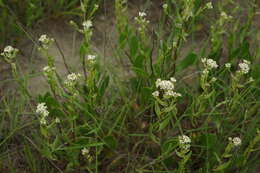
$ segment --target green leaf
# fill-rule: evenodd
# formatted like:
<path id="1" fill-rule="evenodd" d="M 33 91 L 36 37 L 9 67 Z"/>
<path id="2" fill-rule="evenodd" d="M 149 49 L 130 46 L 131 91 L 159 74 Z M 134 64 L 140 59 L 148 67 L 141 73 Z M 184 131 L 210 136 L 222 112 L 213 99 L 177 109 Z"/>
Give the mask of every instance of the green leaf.
<path id="1" fill-rule="evenodd" d="M 106 76 L 105 79 L 103 79 L 99 87 L 99 94 L 98 92 L 100 98 L 101 97 L 104 95 L 105 91 L 108 86 L 110 78 L 108 77 L 110 76 Z"/>
<path id="2" fill-rule="evenodd" d="M 167 140 L 161 145 L 162 154 L 163 153 L 170 153 L 178 146 L 178 142 L 177 142 L 176 138 L 172 138 Z"/>
<path id="3" fill-rule="evenodd" d="M 129 41 L 130 55 L 131 57 L 135 57 L 137 54 L 139 48 L 139 44 L 138 39 L 135 35 L 131 37 Z"/>
<path id="4" fill-rule="evenodd" d="M 225 169 L 231 164 L 231 160 L 229 160 L 229 161 L 225 163 L 218 166 L 218 167 L 212 170 L 216 171 L 220 171 Z"/>
<path id="5" fill-rule="evenodd" d="M 139 77 L 148 78 L 149 76 L 143 69 L 135 67 L 132 67 L 132 69 Z"/>
<path id="6" fill-rule="evenodd" d="M 167 127 L 170 122 L 172 117 L 169 115 L 159 124 L 159 128 L 158 131 L 160 131 Z"/>
<path id="7" fill-rule="evenodd" d="M 176 70 L 178 72 L 183 70 L 191 65 L 195 64 L 198 57 L 195 53 L 192 52 L 190 53 L 177 65 Z"/>

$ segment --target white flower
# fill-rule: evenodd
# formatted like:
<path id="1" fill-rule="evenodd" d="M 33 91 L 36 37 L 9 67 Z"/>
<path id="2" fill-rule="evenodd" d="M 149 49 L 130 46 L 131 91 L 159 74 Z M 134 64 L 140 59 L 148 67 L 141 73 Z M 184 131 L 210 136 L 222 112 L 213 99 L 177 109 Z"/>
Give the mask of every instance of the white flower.
<path id="1" fill-rule="evenodd" d="M 138 15 L 139 13 L 139 17 L 144 17 L 148 15 L 144 12 L 139 12 Z"/>
<path id="2" fill-rule="evenodd" d="M 159 95 L 159 91 L 155 91 L 151 94 L 155 97 L 158 97 Z"/>
<path id="3" fill-rule="evenodd" d="M 81 74 L 77 73 L 79 74 L 73 73 L 72 73 L 68 75 L 66 81 L 65 79 L 64 84 L 68 86 L 72 86 L 76 84 L 77 80 L 81 77 Z"/>
<path id="4" fill-rule="evenodd" d="M 43 72 L 46 74 L 48 74 L 56 70 L 56 68 L 54 67 L 46 66 L 43 68 Z"/>
<path id="5" fill-rule="evenodd" d="M 183 135 L 178 137 L 179 139 L 179 143 L 182 144 L 187 144 L 191 143 L 191 139 L 187 136 L 186 135 Z"/>
<path id="6" fill-rule="evenodd" d="M 210 2 L 209 1 L 206 5 L 206 6 L 208 9 L 212 9 L 213 7 L 212 3 Z"/>
<path id="7" fill-rule="evenodd" d="M 249 61 L 245 60 L 243 60 L 243 63 L 239 63 L 238 65 L 240 69 L 241 70 L 237 71 L 243 74 L 247 74 L 248 73 L 250 69 L 249 65 L 251 64 Z"/>
<path id="8" fill-rule="evenodd" d="M 17 53 L 19 50 L 15 48 L 14 48 L 11 46 L 6 46 L 1 54 L 3 56 L 10 59 L 15 58 Z"/>
<path id="9" fill-rule="evenodd" d="M 178 81 L 173 77 L 172 77 L 169 79 L 173 82 L 174 82 Z"/>
<path id="10" fill-rule="evenodd" d="M 36 112 L 36 113 L 42 115 L 43 117 L 47 117 L 49 114 L 49 113 L 47 109 L 46 103 L 42 102 L 44 103 L 40 103 L 37 105 Z"/>
<path id="11" fill-rule="evenodd" d="M 86 22 L 85 20 L 82 24 L 82 25 L 85 31 L 86 30 L 87 30 L 93 26 L 92 21 L 88 20 Z"/>
<path id="12" fill-rule="evenodd" d="M 174 89 L 174 85 L 173 82 L 166 80 L 161 80 L 160 82 L 157 80 L 156 84 L 158 88 L 162 89 L 163 90 L 168 90 L 166 91 L 170 90 L 173 90 Z"/>
<path id="13" fill-rule="evenodd" d="M 220 14 L 223 19 L 227 20 L 232 19 L 232 16 L 228 16 L 223 10 L 221 13 L 222 14 Z"/>
<path id="14" fill-rule="evenodd" d="M 85 148 L 84 147 L 81 151 L 82 155 L 84 155 L 84 156 L 88 154 L 89 154 L 89 150 Z"/>
<path id="15" fill-rule="evenodd" d="M 48 49 L 49 45 L 53 42 L 54 42 L 54 39 L 53 38 L 49 38 L 46 34 L 44 34 L 40 36 L 39 41 L 41 44 L 42 48 L 47 49 Z"/>
<path id="16" fill-rule="evenodd" d="M 164 3 L 166 4 L 163 4 L 163 9 L 167 9 L 168 8 L 168 4 Z"/>
<path id="17" fill-rule="evenodd" d="M 60 123 L 60 119 L 58 118 L 56 118 L 55 121 L 55 123 Z"/>
<path id="18" fill-rule="evenodd" d="M 215 61 L 212 59 L 203 58 L 201 59 L 202 63 L 206 66 L 205 67 L 209 69 L 218 68 L 218 66 L 216 62 L 217 61 Z"/>
<path id="19" fill-rule="evenodd" d="M 231 68 L 231 63 L 226 63 L 225 66 L 227 68 Z"/>
<path id="20" fill-rule="evenodd" d="M 88 61 L 92 61 L 92 62 L 96 60 L 96 55 L 88 55 L 87 58 Z"/>
<path id="21" fill-rule="evenodd" d="M 235 146 L 237 146 L 241 145 L 242 141 L 239 137 L 236 137 L 232 138 L 230 137 L 228 138 L 230 142 L 231 141 Z"/>
<path id="22" fill-rule="evenodd" d="M 171 90 L 167 91 L 166 91 L 164 95 L 167 96 L 177 97 L 181 97 L 181 94 L 173 91 Z"/>

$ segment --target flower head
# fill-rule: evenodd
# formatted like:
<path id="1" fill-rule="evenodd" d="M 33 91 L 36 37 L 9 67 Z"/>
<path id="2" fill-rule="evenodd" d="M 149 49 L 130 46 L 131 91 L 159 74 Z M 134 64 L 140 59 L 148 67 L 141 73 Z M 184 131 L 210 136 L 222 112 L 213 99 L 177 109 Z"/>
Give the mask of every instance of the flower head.
<path id="1" fill-rule="evenodd" d="M 242 141 L 239 137 L 235 137 L 233 138 L 229 137 L 229 141 L 230 141 L 235 145 L 233 146 L 237 146 L 241 145 Z"/>
<path id="2" fill-rule="evenodd" d="M 202 60 L 201 60 L 205 67 L 208 69 L 218 68 L 218 66 L 216 62 L 217 61 L 215 61 L 212 59 L 202 58 Z"/>
<path id="3" fill-rule="evenodd" d="M 38 114 L 41 116 L 40 120 L 40 124 L 45 125 L 47 124 L 46 118 L 49 114 L 49 111 L 47 109 L 46 103 L 42 102 L 43 103 L 40 103 L 37 105 L 36 112 Z"/>
<path id="4" fill-rule="evenodd" d="M 179 139 L 179 143 L 182 144 L 187 144 L 191 143 L 191 139 L 187 136 L 186 135 L 183 135 L 178 137 Z"/>
<path id="5" fill-rule="evenodd" d="M 40 103 L 37 105 L 36 112 L 36 113 L 41 115 L 45 117 L 46 117 L 50 114 L 49 113 L 47 109 L 46 103 L 42 102 L 44 103 Z"/>
<path id="6" fill-rule="evenodd" d="M 54 40 L 53 38 L 49 38 L 46 34 L 44 34 L 40 36 L 39 41 L 40 42 L 43 49 L 48 49 L 51 44 L 52 42 L 53 44 Z"/>
<path id="7" fill-rule="evenodd" d="M 11 59 L 15 58 L 19 50 L 15 48 L 14 48 L 11 46 L 6 46 L 1 54 L 3 56 L 9 59 Z"/>
<path id="8" fill-rule="evenodd" d="M 76 83 L 81 76 L 81 74 L 77 73 L 79 74 L 73 73 L 72 73 L 68 75 L 66 81 L 65 79 L 64 84 L 70 87 L 76 84 Z"/>
<path id="9" fill-rule="evenodd" d="M 208 2 L 206 5 L 206 6 L 208 9 L 212 9 L 213 7 L 212 2 Z"/>
<path id="10" fill-rule="evenodd" d="M 139 17 L 146 17 L 148 15 L 144 12 L 140 12 L 138 13 Z"/>
<path id="11" fill-rule="evenodd" d="M 47 75 L 55 71 L 57 69 L 55 67 L 45 66 L 43 69 L 44 74 Z"/>
<path id="12" fill-rule="evenodd" d="M 243 60 L 243 62 L 238 64 L 238 65 L 240 69 L 238 72 L 243 74 L 247 74 L 248 73 L 250 69 L 249 65 L 251 64 L 249 61 L 245 60 Z"/>
<path id="13" fill-rule="evenodd" d="M 82 155 L 84 155 L 84 156 L 88 154 L 89 154 L 89 150 L 87 148 L 83 148 L 81 151 Z"/>
<path id="14" fill-rule="evenodd" d="M 188 136 L 184 135 L 183 135 L 178 137 L 179 139 L 179 141 L 180 147 L 186 151 L 188 151 L 189 150 L 191 145 L 190 146 L 191 140 Z"/>
<path id="15" fill-rule="evenodd" d="M 151 94 L 155 97 L 158 97 L 159 95 L 159 91 L 155 91 Z"/>
<path id="16" fill-rule="evenodd" d="M 96 55 L 88 55 L 87 58 L 88 61 L 92 63 L 94 63 L 96 59 Z"/>
<path id="17" fill-rule="evenodd" d="M 86 20 L 88 21 L 84 21 L 82 24 L 82 25 L 84 29 L 84 31 L 89 30 L 93 25 L 91 20 Z"/>
<path id="18" fill-rule="evenodd" d="M 231 63 L 226 63 L 225 66 L 227 68 L 231 68 Z"/>

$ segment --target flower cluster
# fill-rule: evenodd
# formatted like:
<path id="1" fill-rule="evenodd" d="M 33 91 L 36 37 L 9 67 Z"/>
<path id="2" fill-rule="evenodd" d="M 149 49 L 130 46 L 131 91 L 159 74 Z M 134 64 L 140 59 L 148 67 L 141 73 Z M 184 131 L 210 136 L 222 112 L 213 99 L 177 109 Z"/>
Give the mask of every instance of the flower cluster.
<path id="1" fill-rule="evenodd" d="M 71 87 L 75 85 L 80 77 L 81 77 L 81 74 L 77 73 L 79 74 L 73 73 L 72 73 L 68 75 L 66 80 L 64 82 L 65 85 L 69 87 Z"/>
<path id="2" fill-rule="evenodd" d="M 54 39 L 53 38 L 49 38 L 46 34 L 42 35 L 41 35 L 39 39 L 39 43 L 40 42 L 43 49 L 48 49 L 50 45 L 54 42 Z"/>
<path id="3" fill-rule="evenodd" d="M 185 135 L 180 136 L 178 137 L 179 141 L 179 143 L 181 147 L 182 148 L 186 150 L 189 150 L 190 148 L 191 139 L 187 136 Z"/>
<path id="4" fill-rule="evenodd" d="M 231 68 L 231 63 L 226 63 L 225 66 L 227 68 Z"/>
<path id="5" fill-rule="evenodd" d="M 238 65 L 240 69 L 240 70 L 237 71 L 242 74 L 247 74 L 248 73 L 250 69 L 249 65 L 251 64 L 249 61 L 245 60 L 243 60 L 243 62 L 238 64 Z"/>
<path id="6" fill-rule="evenodd" d="M 229 137 L 229 141 L 233 143 L 235 145 L 233 146 L 237 146 L 241 145 L 242 141 L 239 137 L 235 137 L 233 138 Z"/>
<path id="7" fill-rule="evenodd" d="M 139 12 L 137 17 L 135 17 L 136 22 L 140 25 L 139 30 L 140 31 L 144 30 L 144 29 L 146 26 L 147 25 L 151 22 L 145 18 L 147 15 L 145 12 Z"/>
<path id="8" fill-rule="evenodd" d="M 211 70 L 210 69 L 218 68 L 218 66 L 216 62 L 217 61 L 215 61 L 212 59 L 202 58 L 201 62 L 202 60 L 202 62 L 206 68 L 207 69 Z"/>
<path id="9" fill-rule="evenodd" d="M 48 117 L 49 113 L 47 109 L 46 103 L 42 102 L 44 103 L 40 103 L 37 105 L 36 112 L 37 114 L 41 115 L 40 123 L 44 125 L 46 125 L 47 124 L 46 117 Z"/>
<path id="10" fill-rule="evenodd" d="M 163 96 L 166 98 L 173 97 L 180 97 L 181 95 L 180 93 L 174 92 L 174 88 L 175 88 L 174 84 L 176 81 L 176 79 L 172 77 L 171 76 L 170 80 L 165 80 L 157 79 L 156 83 L 155 84 L 157 89 L 158 87 L 159 91 L 156 91 L 155 91 L 151 94 L 155 97 L 159 97 L 160 93 L 159 90 L 163 92 Z"/>
<path id="11" fill-rule="evenodd" d="M 223 10 L 220 15 L 222 19 L 227 20 L 229 20 L 233 18 L 232 16 L 228 16 Z"/>
<path id="12" fill-rule="evenodd" d="M 47 76 L 53 73 L 56 69 L 55 67 L 45 66 L 43 69 L 44 75 Z"/>
<path id="13" fill-rule="evenodd" d="M 210 9 L 214 9 L 213 8 L 212 2 L 208 2 L 206 5 L 206 8 Z"/>
<path id="14" fill-rule="evenodd" d="M 84 148 L 81 150 L 81 154 L 86 157 L 89 162 L 91 162 L 93 159 L 89 152 L 90 151 L 86 148 Z"/>
<path id="15" fill-rule="evenodd" d="M 94 63 L 96 59 L 96 55 L 88 55 L 87 58 L 88 62 L 93 63 Z"/>
<path id="16" fill-rule="evenodd" d="M 91 20 L 87 20 L 88 21 L 84 21 L 82 24 L 84 31 L 88 31 L 93 25 Z"/>
<path id="17" fill-rule="evenodd" d="M 7 46 L 3 49 L 5 50 L 0 54 L 3 56 L 8 59 L 12 59 L 15 58 L 19 50 L 15 48 L 14 48 L 11 46 Z"/>

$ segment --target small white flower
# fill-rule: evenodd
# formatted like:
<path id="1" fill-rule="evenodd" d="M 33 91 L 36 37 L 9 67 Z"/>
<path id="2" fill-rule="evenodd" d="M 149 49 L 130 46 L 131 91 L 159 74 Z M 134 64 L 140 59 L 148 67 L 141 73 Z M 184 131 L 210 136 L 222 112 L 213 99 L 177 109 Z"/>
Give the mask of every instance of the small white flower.
<path id="1" fill-rule="evenodd" d="M 181 97 L 182 95 L 179 93 L 175 92 L 171 90 L 167 91 L 166 91 L 164 95 L 167 97 L 167 96 L 171 96 L 177 98 L 177 97 Z"/>
<path id="2" fill-rule="evenodd" d="M 84 156 L 88 154 L 89 154 L 89 150 L 87 148 L 83 148 L 81 151 L 82 155 L 84 155 Z"/>
<path id="3" fill-rule="evenodd" d="M 206 5 L 206 6 L 208 9 L 212 9 L 213 7 L 212 3 L 210 2 L 209 1 Z"/>
<path id="4" fill-rule="evenodd" d="M 79 74 L 73 73 L 72 73 L 68 75 L 66 81 L 65 79 L 64 84 L 68 86 L 72 86 L 76 84 L 77 80 L 81 77 L 81 74 L 77 73 Z"/>
<path id="5" fill-rule="evenodd" d="M 167 9 L 168 8 L 168 4 L 164 3 L 166 4 L 163 4 L 163 9 Z"/>
<path id="6" fill-rule="evenodd" d="M 231 68 L 231 63 L 226 63 L 225 66 L 227 68 Z"/>
<path id="7" fill-rule="evenodd" d="M 218 66 L 216 62 L 217 61 L 215 61 L 212 59 L 203 58 L 201 59 L 202 63 L 206 66 L 205 67 L 209 69 L 218 68 Z"/>
<path id="8" fill-rule="evenodd" d="M 247 74 L 248 73 L 250 69 L 249 64 L 250 66 L 250 62 L 246 60 L 243 60 L 243 63 L 239 63 L 238 65 L 240 69 L 241 70 L 237 71 L 243 74 Z"/>
<path id="9" fill-rule="evenodd" d="M 179 143 L 182 144 L 187 144 L 191 143 L 191 139 L 187 136 L 186 135 L 183 135 L 178 137 L 179 139 Z"/>
<path id="10" fill-rule="evenodd" d="M 49 38 L 46 34 L 44 34 L 40 36 L 39 41 L 41 44 L 42 48 L 47 49 L 48 49 L 49 45 L 53 42 L 54 42 L 54 39 L 53 38 Z"/>
<path id="11" fill-rule="evenodd" d="M 228 16 L 223 10 L 221 13 L 222 14 L 220 14 L 223 19 L 227 20 L 232 19 L 232 16 Z"/>
<path id="12" fill-rule="evenodd" d="M 139 17 L 144 17 L 148 15 L 144 12 L 139 12 L 138 15 L 139 13 Z"/>
<path id="13" fill-rule="evenodd" d="M 96 55 L 88 55 L 87 58 L 87 60 L 91 61 L 95 61 L 96 59 Z"/>
<path id="14" fill-rule="evenodd" d="M 42 102 L 44 103 L 40 103 L 37 105 L 36 112 L 37 114 L 41 114 L 43 117 L 47 117 L 49 113 L 47 109 L 46 103 Z"/>
<path id="15" fill-rule="evenodd" d="M 168 90 L 166 91 L 170 90 L 173 90 L 174 89 L 174 85 L 171 81 L 165 80 L 163 80 L 157 83 L 158 88 L 162 89 L 163 90 Z"/>
<path id="16" fill-rule="evenodd" d="M 6 46 L 1 54 L 3 56 L 10 59 L 15 58 L 17 53 L 19 50 L 11 46 Z"/>
<path id="17" fill-rule="evenodd" d="M 151 94 L 155 97 L 158 97 L 159 95 L 159 91 L 155 91 Z"/>
<path id="18" fill-rule="evenodd" d="M 93 25 L 91 20 L 86 20 L 88 21 L 84 21 L 82 24 L 82 25 L 84 29 L 85 30 L 86 30 L 90 29 Z"/>
<path id="19" fill-rule="evenodd" d="M 57 124 L 60 123 L 60 119 L 58 118 L 56 118 L 55 120 L 55 124 L 56 122 Z"/>
<path id="20" fill-rule="evenodd" d="M 229 138 L 230 141 L 236 146 L 237 146 L 241 145 L 242 141 L 239 137 L 235 137 L 232 139 L 233 138 Z"/>
<path id="21" fill-rule="evenodd" d="M 48 74 L 56 70 L 56 68 L 54 67 L 46 66 L 43 68 L 43 72 L 46 74 Z"/>
<path id="22" fill-rule="evenodd" d="M 173 77 L 171 77 L 170 80 L 175 83 L 177 80 Z"/>

